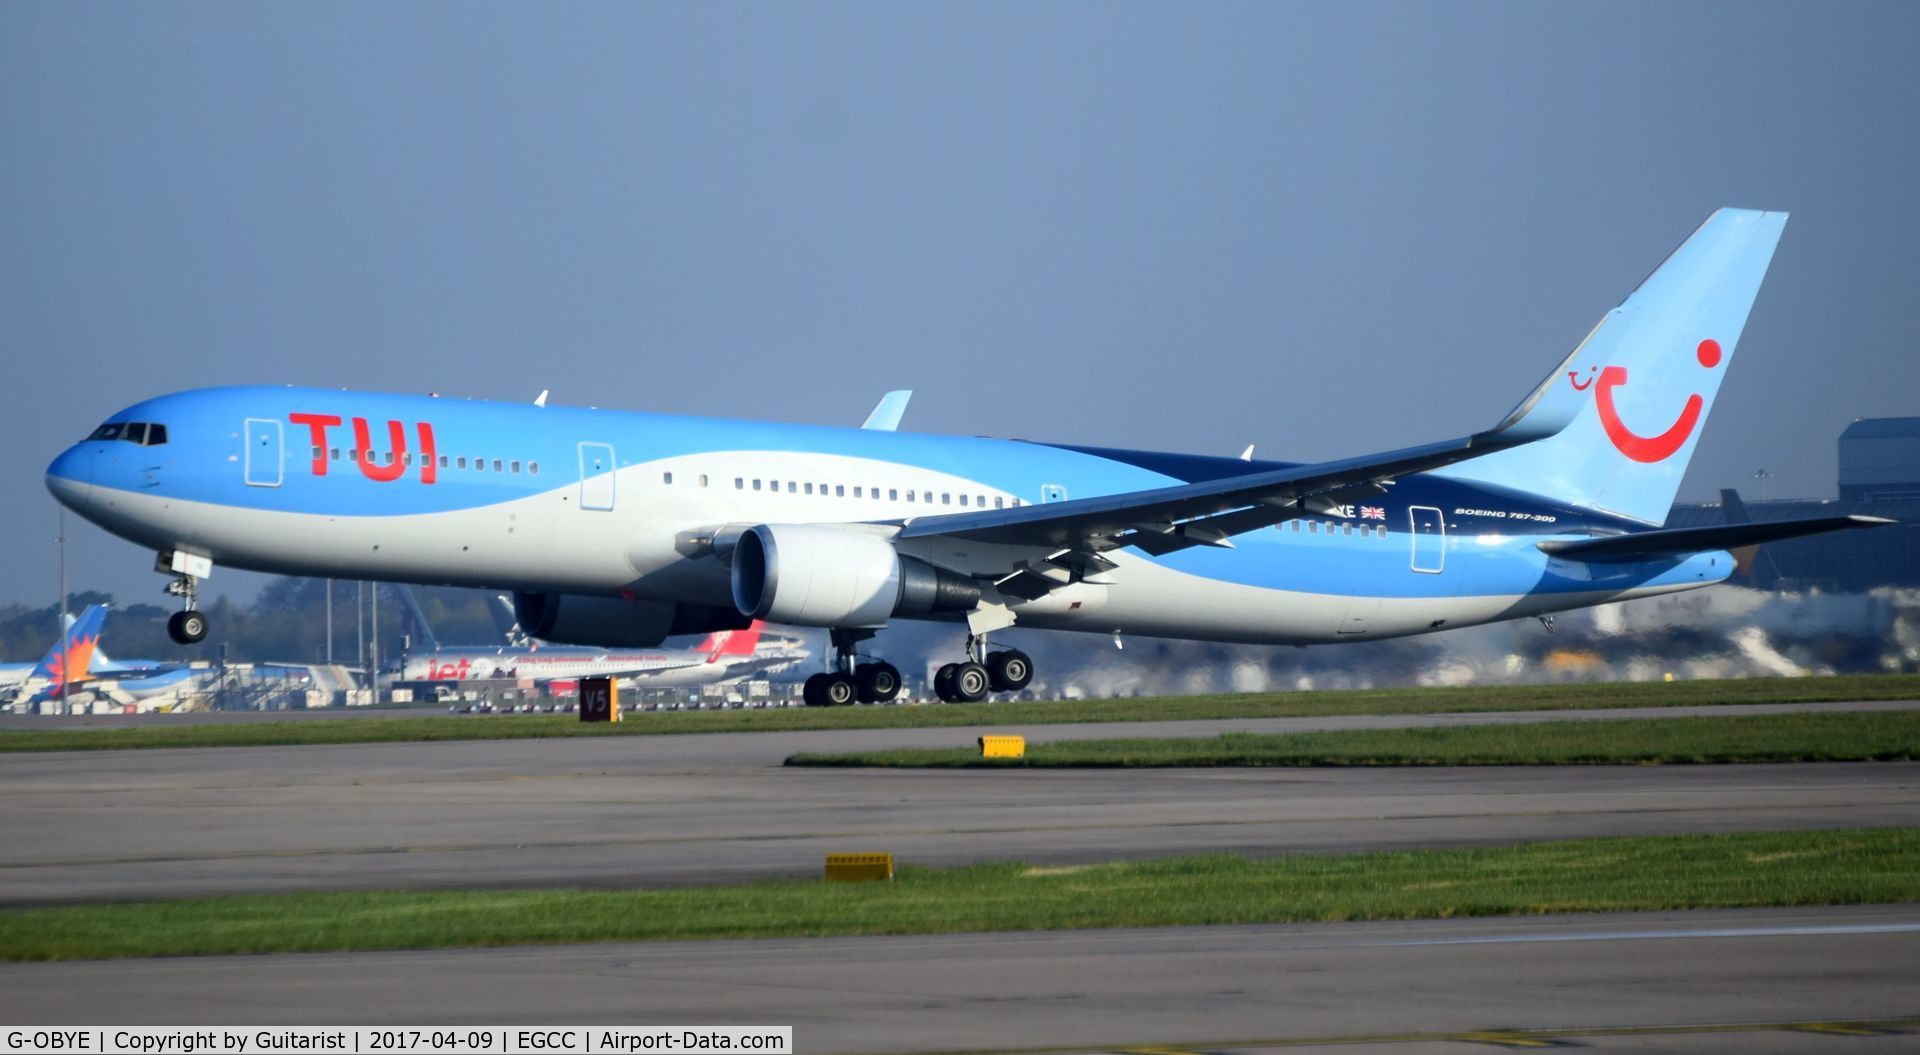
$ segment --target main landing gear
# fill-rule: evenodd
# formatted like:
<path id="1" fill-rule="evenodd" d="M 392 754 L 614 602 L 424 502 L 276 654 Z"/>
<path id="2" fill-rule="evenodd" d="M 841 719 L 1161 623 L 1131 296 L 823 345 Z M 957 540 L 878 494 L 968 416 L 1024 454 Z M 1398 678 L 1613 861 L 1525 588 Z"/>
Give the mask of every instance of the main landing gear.
<path id="1" fill-rule="evenodd" d="M 182 598 L 183 608 L 168 619 L 168 633 L 172 640 L 181 645 L 197 644 L 208 636 L 210 625 L 207 617 L 197 609 L 197 581 L 211 570 L 211 562 L 205 558 L 174 552 L 161 552 L 155 570 L 175 574 L 164 589 L 168 595 Z"/>
<path id="2" fill-rule="evenodd" d="M 969 635 L 966 661 L 944 665 L 937 670 L 934 680 L 934 692 L 944 703 L 977 702 L 984 699 L 990 692 L 1016 692 L 1025 688 L 1032 680 L 1033 670 L 1030 658 L 1023 652 L 1011 649 L 988 653 L 985 634 Z"/>
<path id="3" fill-rule="evenodd" d="M 840 706 L 859 703 L 888 703 L 897 697 L 903 685 L 899 669 L 884 661 L 859 662 L 854 650 L 859 642 L 873 636 L 874 630 L 830 630 L 833 670 L 810 676 L 803 685 L 803 699 L 808 706 Z M 1008 649 L 987 653 L 985 634 L 968 636 L 966 662 L 947 664 L 939 668 L 934 679 L 934 692 L 943 703 L 978 702 L 993 692 L 1017 692 L 1027 687 L 1033 676 L 1032 660 L 1022 651 Z"/>
<path id="4" fill-rule="evenodd" d="M 902 687 L 902 679 L 898 668 L 883 661 L 859 662 L 855 650 L 859 641 L 873 636 L 873 630 L 834 629 L 830 631 L 833 670 L 812 675 L 803 684 L 803 699 L 807 706 L 842 706 L 854 703 L 889 703 L 897 697 Z"/>

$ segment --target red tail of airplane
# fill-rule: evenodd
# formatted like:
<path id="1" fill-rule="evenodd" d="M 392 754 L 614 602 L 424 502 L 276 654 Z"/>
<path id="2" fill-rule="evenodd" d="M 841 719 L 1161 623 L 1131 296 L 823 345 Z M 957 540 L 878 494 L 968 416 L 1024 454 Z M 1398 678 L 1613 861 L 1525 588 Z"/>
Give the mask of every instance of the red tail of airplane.
<path id="1" fill-rule="evenodd" d="M 755 653 L 764 625 L 756 619 L 744 630 L 720 631 L 709 635 L 697 649 L 708 654 L 707 663 L 716 663 L 723 656 L 746 656 Z"/>

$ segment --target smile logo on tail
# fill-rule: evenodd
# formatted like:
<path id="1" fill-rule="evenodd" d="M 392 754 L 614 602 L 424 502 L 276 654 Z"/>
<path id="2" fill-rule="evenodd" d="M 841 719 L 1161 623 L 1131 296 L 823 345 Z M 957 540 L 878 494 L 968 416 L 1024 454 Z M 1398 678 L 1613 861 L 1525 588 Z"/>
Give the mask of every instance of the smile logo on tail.
<path id="1" fill-rule="evenodd" d="M 1604 430 L 1619 451 L 1634 461 L 1648 463 L 1663 461 L 1678 451 L 1690 437 L 1704 408 L 1704 398 L 1698 394 L 1690 394 L 1677 420 L 1665 431 L 1651 437 L 1638 435 L 1622 421 L 1614 402 L 1614 390 L 1628 381 L 1628 373 L 1626 367 L 1608 366 L 1599 375 L 1596 391 L 1596 403 Z M 1717 341 L 1708 338 L 1697 345 L 1696 356 L 1702 367 L 1708 369 L 1716 368 L 1721 360 L 1721 348 Z"/>

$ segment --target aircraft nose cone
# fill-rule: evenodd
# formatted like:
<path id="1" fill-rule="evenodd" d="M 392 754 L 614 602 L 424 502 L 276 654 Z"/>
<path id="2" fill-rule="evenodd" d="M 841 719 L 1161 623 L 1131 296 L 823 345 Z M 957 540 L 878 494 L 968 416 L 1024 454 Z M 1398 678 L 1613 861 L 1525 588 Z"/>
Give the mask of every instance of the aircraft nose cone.
<path id="1" fill-rule="evenodd" d="M 77 445 L 63 452 L 49 465 L 46 475 L 46 485 L 54 497 L 64 505 L 77 511 L 84 510 L 91 497 L 92 483 L 92 456 Z"/>

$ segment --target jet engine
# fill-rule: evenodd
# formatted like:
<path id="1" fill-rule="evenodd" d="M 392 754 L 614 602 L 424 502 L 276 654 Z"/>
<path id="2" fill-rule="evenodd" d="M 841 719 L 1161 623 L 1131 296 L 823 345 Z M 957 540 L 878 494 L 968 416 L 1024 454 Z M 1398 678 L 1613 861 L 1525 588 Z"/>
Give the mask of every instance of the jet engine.
<path id="1" fill-rule="evenodd" d="M 915 558 L 899 554 L 891 542 L 876 535 L 829 525 L 758 525 L 741 534 L 732 552 L 731 578 L 734 601 L 742 616 L 783 624 L 834 627 L 878 627 L 893 617 L 969 611 L 978 602 L 982 589 L 973 579 L 941 569 Z"/>
<path id="2" fill-rule="evenodd" d="M 703 606 L 577 594 L 515 593 L 513 610 L 522 630 L 534 638 L 553 643 L 620 648 L 651 648 L 671 635 L 707 633 L 748 627 L 750 620 L 733 610 Z"/>

